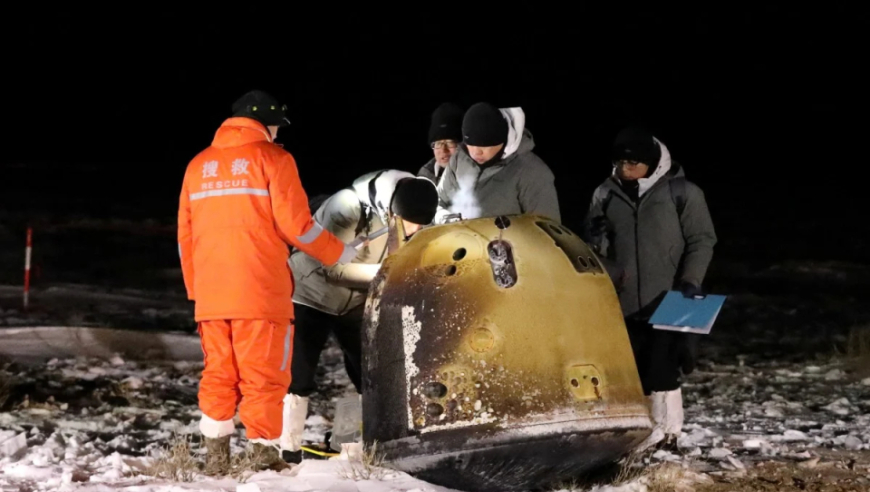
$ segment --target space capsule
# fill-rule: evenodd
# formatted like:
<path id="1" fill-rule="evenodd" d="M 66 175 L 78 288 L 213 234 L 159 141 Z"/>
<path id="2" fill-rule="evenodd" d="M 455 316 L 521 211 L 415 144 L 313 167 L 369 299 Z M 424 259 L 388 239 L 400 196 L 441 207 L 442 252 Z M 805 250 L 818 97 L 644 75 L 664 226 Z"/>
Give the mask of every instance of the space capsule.
<path id="1" fill-rule="evenodd" d="M 391 252 L 368 291 L 363 326 L 363 442 L 370 447 L 375 441 L 390 466 L 436 484 L 461 490 L 506 491 L 544 487 L 620 458 L 651 433 L 652 425 L 614 285 L 595 254 L 572 230 L 542 216 L 520 215 L 466 220 L 424 228 L 407 240 L 394 224 L 391 234 Z"/>

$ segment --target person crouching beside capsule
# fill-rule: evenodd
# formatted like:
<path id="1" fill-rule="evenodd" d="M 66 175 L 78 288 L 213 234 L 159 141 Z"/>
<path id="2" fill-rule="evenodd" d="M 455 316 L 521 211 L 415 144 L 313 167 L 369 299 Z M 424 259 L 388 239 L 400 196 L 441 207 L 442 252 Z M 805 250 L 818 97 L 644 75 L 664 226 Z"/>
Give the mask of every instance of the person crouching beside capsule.
<path id="1" fill-rule="evenodd" d="M 386 170 L 369 173 L 355 180 L 352 186 L 339 191 L 324 201 L 314 215 L 316 222 L 343 241 L 357 245 L 358 253 L 350 264 L 327 266 L 303 251 L 295 251 L 290 258 L 296 289 L 293 296 L 296 329 L 293 340 L 292 381 L 285 399 L 283 429 L 281 440 L 282 455 L 286 461 L 298 463 L 302 458 L 302 440 L 308 409 L 309 396 L 316 391 L 315 376 L 320 356 L 330 334 L 334 334 L 344 354 L 345 369 L 357 392 L 361 394 L 361 331 L 364 306 L 369 286 L 388 253 L 388 225 L 391 219 L 400 218 L 405 234 L 409 236 L 432 221 L 435 215 L 438 197 L 435 185 L 429 179 L 398 170 Z"/>

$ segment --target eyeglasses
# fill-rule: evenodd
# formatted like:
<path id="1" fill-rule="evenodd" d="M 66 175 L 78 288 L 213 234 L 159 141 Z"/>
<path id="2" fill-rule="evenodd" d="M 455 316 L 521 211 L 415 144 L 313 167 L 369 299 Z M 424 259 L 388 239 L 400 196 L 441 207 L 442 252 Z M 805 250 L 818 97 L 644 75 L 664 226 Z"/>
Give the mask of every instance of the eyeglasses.
<path id="1" fill-rule="evenodd" d="M 440 148 L 444 148 L 453 149 L 457 147 L 458 143 L 454 141 L 450 140 L 440 141 L 431 143 L 430 146 L 433 149 Z"/>
<path id="2" fill-rule="evenodd" d="M 635 166 L 643 164 L 642 162 L 630 160 L 621 160 L 614 162 L 615 167 L 616 166 Z"/>

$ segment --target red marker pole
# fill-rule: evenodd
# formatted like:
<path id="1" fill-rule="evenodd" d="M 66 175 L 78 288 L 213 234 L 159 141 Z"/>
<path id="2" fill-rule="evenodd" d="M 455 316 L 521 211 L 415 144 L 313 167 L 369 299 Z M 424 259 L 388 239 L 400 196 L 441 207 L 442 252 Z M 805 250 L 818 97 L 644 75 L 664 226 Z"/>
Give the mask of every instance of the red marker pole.
<path id="1" fill-rule="evenodd" d="M 31 262 L 32 242 L 32 228 L 28 226 L 27 232 L 25 258 L 25 266 L 24 289 L 23 305 L 25 309 L 28 307 L 29 295 Z"/>

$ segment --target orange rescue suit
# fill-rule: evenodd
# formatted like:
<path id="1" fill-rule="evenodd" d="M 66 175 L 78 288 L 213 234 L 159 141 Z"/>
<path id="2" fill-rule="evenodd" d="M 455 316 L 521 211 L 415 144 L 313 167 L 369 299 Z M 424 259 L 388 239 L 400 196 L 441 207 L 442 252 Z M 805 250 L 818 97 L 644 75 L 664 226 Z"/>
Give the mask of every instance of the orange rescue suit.
<path id="1" fill-rule="evenodd" d="M 267 128 L 252 118 L 234 117 L 226 120 L 217 131 L 211 145 L 196 156 L 189 164 L 184 177 L 179 206 L 178 225 L 179 251 L 188 298 L 195 301 L 195 318 L 202 341 L 205 364 L 199 391 L 202 433 L 211 439 L 234 433 L 233 419 L 237 406 L 249 439 L 276 443 L 282 432 L 282 405 L 289 386 L 293 335 L 293 278 L 288 262 L 290 244 L 330 266 L 338 262 L 349 262 L 357 253 L 313 220 L 293 156 L 274 142 Z"/>

